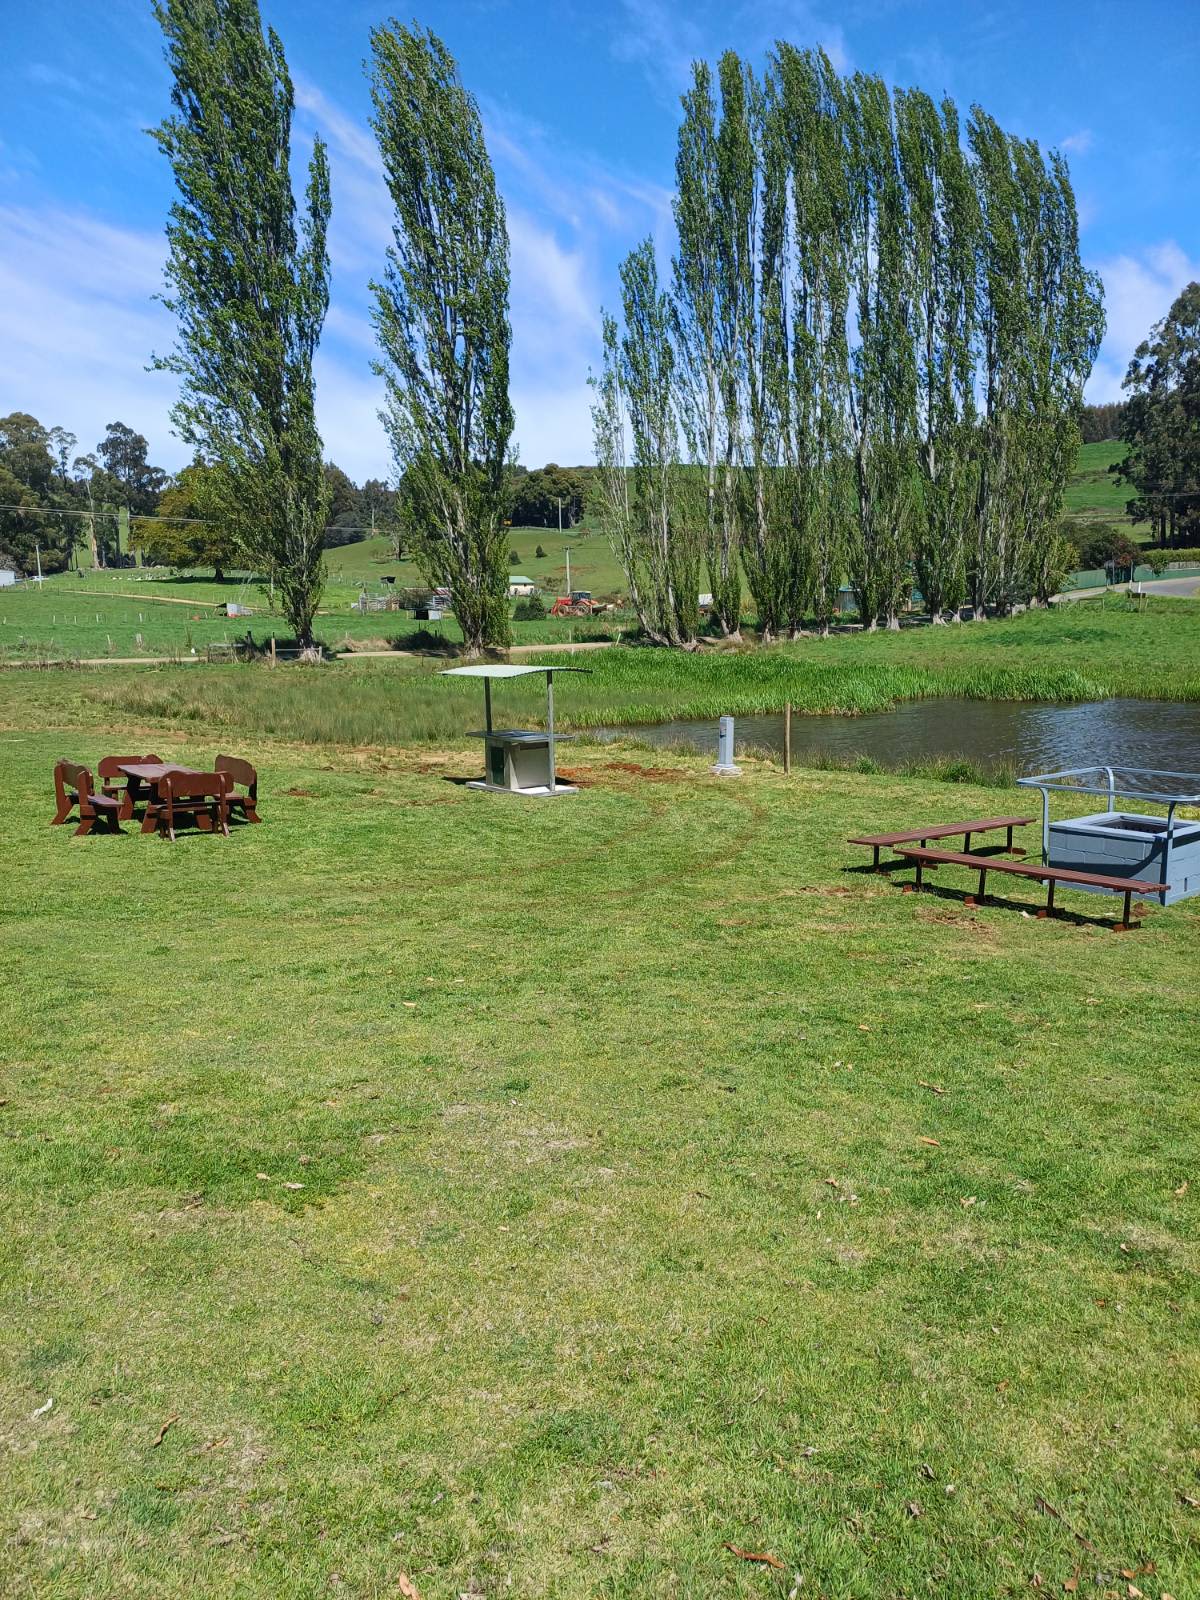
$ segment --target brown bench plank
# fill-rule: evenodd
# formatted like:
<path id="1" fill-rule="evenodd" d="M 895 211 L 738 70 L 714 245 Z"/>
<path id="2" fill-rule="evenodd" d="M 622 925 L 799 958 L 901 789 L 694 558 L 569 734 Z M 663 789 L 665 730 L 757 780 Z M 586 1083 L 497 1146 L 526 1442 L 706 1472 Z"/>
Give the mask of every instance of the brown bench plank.
<path id="1" fill-rule="evenodd" d="M 998 871 L 1047 883 L 1047 900 L 1045 910 L 1038 913 L 1039 917 L 1053 916 L 1055 884 L 1061 883 L 1106 889 L 1124 895 L 1123 918 L 1114 925 L 1116 931 L 1126 931 L 1131 927 L 1130 914 L 1131 901 L 1134 894 L 1158 895 L 1168 889 L 1171 885 L 1079 870 L 1007 861 L 959 852 L 898 846 L 897 855 L 914 862 L 916 873 L 915 890 L 923 888 L 923 868 L 944 865 L 963 865 L 979 871 L 977 897 L 967 896 L 966 903 L 973 904 L 984 898 L 987 872 Z"/>
<path id="2" fill-rule="evenodd" d="M 964 848 L 969 850 L 971 835 L 1006 829 L 1008 834 L 1007 848 L 1013 851 L 1012 828 L 1030 824 L 1034 819 L 1027 816 L 1000 816 L 943 824 L 934 824 L 897 832 L 852 837 L 847 842 L 873 848 L 873 867 L 879 870 L 879 849 L 907 843 L 918 843 L 923 846 L 927 840 L 962 834 L 964 838 Z"/>

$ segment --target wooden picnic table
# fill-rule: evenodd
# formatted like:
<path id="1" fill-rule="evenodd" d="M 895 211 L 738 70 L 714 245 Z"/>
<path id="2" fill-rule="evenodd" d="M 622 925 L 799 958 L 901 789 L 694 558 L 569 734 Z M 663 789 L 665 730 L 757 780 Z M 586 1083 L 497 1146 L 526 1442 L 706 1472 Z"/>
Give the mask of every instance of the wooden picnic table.
<path id="1" fill-rule="evenodd" d="M 197 770 L 180 764 L 164 762 L 122 764 L 119 770 L 127 777 L 128 785 L 119 815 L 121 820 L 132 818 L 136 805 L 145 802 L 145 810 L 140 830 L 143 834 L 155 832 L 158 825 L 159 810 L 158 787 L 160 780 L 172 772 L 197 776 Z"/>
<path id="2" fill-rule="evenodd" d="M 1013 846 L 1013 828 L 1030 824 L 1034 819 L 1027 816 L 999 816 L 941 824 L 930 824 L 903 831 L 851 837 L 847 842 L 871 847 L 873 851 L 873 867 L 877 872 L 880 868 L 880 849 L 915 843 L 924 847 L 928 840 L 963 834 L 965 851 L 969 851 L 972 835 L 1001 830 L 1007 831 L 1006 849 L 1009 853 L 1023 855 L 1025 851 Z"/>

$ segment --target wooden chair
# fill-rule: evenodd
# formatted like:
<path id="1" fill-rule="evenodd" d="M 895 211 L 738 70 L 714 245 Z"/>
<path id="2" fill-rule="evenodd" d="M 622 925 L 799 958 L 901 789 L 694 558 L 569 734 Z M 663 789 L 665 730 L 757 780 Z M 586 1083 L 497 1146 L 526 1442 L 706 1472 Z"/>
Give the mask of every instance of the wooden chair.
<path id="1" fill-rule="evenodd" d="M 106 756 L 98 762 L 97 771 L 104 795 L 118 798 L 121 802 L 122 820 L 132 817 L 134 811 L 133 794 L 126 775 L 120 771 L 121 766 L 128 764 L 158 763 L 161 758 L 155 754 L 131 756 Z"/>
<path id="2" fill-rule="evenodd" d="M 161 760 L 157 754 L 139 755 L 107 756 L 101 759 L 96 770 L 101 781 L 103 793 L 107 795 L 117 795 L 124 787 L 127 781 L 125 775 L 119 770 L 123 765 L 156 763 Z"/>
<path id="3" fill-rule="evenodd" d="M 256 810 L 257 784 L 257 770 L 249 762 L 233 756 L 217 755 L 215 763 L 215 771 L 229 775 L 232 783 L 245 784 L 245 793 L 236 792 L 231 788 L 228 798 L 228 806 L 231 811 L 240 810 L 248 823 L 262 822 Z"/>
<path id="4" fill-rule="evenodd" d="M 217 826 L 228 837 L 228 800 L 232 782 L 228 774 L 217 772 L 207 774 L 172 772 L 160 779 L 157 817 L 159 830 L 175 841 L 177 819 L 191 818 L 200 831 L 213 831 Z"/>
<path id="5" fill-rule="evenodd" d="M 112 832 L 120 832 L 119 823 L 120 800 L 112 796 L 94 792 L 92 774 L 86 767 L 67 761 L 60 761 L 54 768 L 56 812 L 51 825 L 60 825 L 67 821 L 72 810 L 78 805 L 79 823 L 75 831 L 75 837 L 89 834 L 98 820 L 104 820 Z"/>

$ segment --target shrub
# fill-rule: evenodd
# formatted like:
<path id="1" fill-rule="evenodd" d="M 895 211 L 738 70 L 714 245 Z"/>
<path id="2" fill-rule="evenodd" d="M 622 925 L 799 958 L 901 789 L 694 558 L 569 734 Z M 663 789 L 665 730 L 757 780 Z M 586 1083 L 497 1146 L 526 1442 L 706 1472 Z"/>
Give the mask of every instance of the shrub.
<path id="1" fill-rule="evenodd" d="M 514 549 L 510 549 L 509 554 L 509 564 L 514 565 L 518 564 L 520 558 L 518 552 Z"/>
<path id="2" fill-rule="evenodd" d="M 546 552 L 542 546 L 538 544 L 535 551 L 535 559 L 546 559 Z"/>
<path id="3" fill-rule="evenodd" d="M 1135 565 L 1140 558 L 1141 553 L 1126 534 L 1114 528 L 1102 528 L 1093 533 L 1080 547 L 1081 559 L 1085 568 L 1098 568 L 1111 565 L 1119 567 Z"/>
<path id="4" fill-rule="evenodd" d="M 516 604 L 513 615 L 515 621 L 534 621 L 544 619 L 547 614 L 547 609 L 543 600 L 538 594 L 519 599 Z"/>

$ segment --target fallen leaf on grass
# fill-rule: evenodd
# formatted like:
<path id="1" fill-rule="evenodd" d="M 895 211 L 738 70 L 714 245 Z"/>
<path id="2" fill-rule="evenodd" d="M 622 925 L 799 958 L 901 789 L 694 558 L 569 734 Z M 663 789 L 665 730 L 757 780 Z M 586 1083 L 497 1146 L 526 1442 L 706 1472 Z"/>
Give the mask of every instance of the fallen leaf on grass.
<path id="1" fill-rule="evenodd" d="M 824 1180 L 823 1181 L 825 1184 L 835 1189 L 840 1188 L 840 1181 L 831 1176 Z"/>
<path id="2" fill-rule="evenodd" d="M 1064 1581 L 1062 1589 L 1066 1592 L 1072 1593 L 1078 1590 L 1079 1584 L 1078 1578 L 1073 1576 Z"/>
<path id="3" fill-rule="evenodd" d="M 412 1009 L 416 1009 L 417 1002 L 405 1001 L 401 1003 L 407 1008 Z"/>
<path id="4" fill-rule="evenodd" d="M 736 1546 L 727 1540 L 722 1546 L 741 1560 L 767 1565 L 776 1570 L 786 1570 L 785 1564 L 773 1554 L 768 1552 L 751 1552 Z"/>
<path id="5" fill-rule="evenodd" d="M 871 1031 L 870 1026 L 865 1024 L 858 1024 L 858 1031 Z"/>
<path id="6" fill-rule="evenodd" d="M 161 1445 L 168 1431 L 179 1419 L 177 1414 L 172 1414 L 161 1426 L 155 1439 L 152 1441 L 151 1448 L 156 1448 Z"/>
<path id="7" fill-rule="evenodd" d="M 977 1202 L 977 1197 L 973 1195 L 969 1196 L 960 1197 L 960 1205 L 965 1208 L 974 1206 Z"/>
<path id="8" fill-rule="evenodd" d="M 940 1141 L 935 1138 L 928 1136 L 918 1136 L 918 1143 L 930 1147 L 936 1147 L 940 1148 Z"/>
<path id="9" fill-rule="evenodd" d="M 32 1417 L 38 1417 L 47 1414 L 52 1408 L 54 1404 L 54 1400 L 52 1396 L 44 1404 L 40 1406 L 32 1413 Z"/>
<path id="10" fill-rule="evenodd" d="M 924 1478 L 930 1481 L 934 1481 L 935 1474 L 931 1466 L 927 1463 L 922 1463 L 919 1468 L 919 1472 Z"/>
<path id="11" fill-rule="evenodd" d="M 1182 1198 L 1187 1194 L 1189 1187 L 1189 1183 L 1186 1179 L 1173 1191 L 1175 1198 Z"/>
<path id="12" fill-rule="evenodd" d="M 939 1086 L 925 1080 L 918 1080 L 918 1086 L 923 1087 L 940 1096 L 947 1092 L 943 1086 Z"/>
<path id="13" fill-rule="evenodd" d="M 414 1583 L 403 1572 L 398 1575 L 397 1585 L 399 1593 L 407 1600 L 420 1600 L 419 1592 Z"/>
<path id="14" fill-rule="evenodd" d="M 294 1181 L 286 1181 L 281 1185 L 286 1189 L 294 1191 L 303 1189 L 305 1186 L 303 1183 Z"/>
<path id="15" fill-rule="evenodd" d="M 256 1173 L 256 1178 L 260 1181 L 269 1181 L 269 1174 L 262 1172 Z"/>
<path id="16" fill-rule="evenodd" d="M 1200 1499 L 1192 1496 L 1180 1490 L 1178 1493 L 1180 1501 L 1191 1509 L 1200 1509 Z"/>
<path id="17" fill-rule="evenodd" d="M 906 1512 L 909 1517 L 916 1518 L 923 1515 L 923 1509 L 917 1501 L 910 1501 L 906 1503 Z"/>

